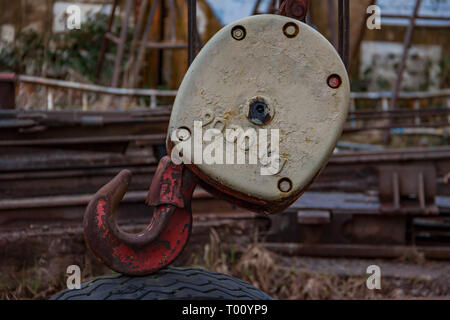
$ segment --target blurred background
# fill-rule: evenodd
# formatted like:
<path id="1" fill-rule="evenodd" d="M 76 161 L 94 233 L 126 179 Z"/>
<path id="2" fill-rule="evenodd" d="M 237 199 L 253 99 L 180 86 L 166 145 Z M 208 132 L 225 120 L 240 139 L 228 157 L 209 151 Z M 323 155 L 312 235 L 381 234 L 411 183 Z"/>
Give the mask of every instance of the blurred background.
<path id="1" fill-rule="evenodd" d="M 177 264 L 198 266 L 233 275 L 249 282 L 276 298 L 295 299 L 449 298 L 450 278 L 450 85 L 450 0 L 350 0 L 347 57 L 352 90 L 350 112 L 340 141 L 328 165 L 301 199 L 284 213 L 276 216 L 257 215 L 215 198 L 200 189 L 196 191 L 193 205 L 194 229 L 191 241 Z M 152 214 L 143 201 L 158 161 L 165 153 L 164 142 L 172 104 L 188 66 L 188 9 L 186 0 L 90 0 L 80 1 L 28 0 L 0 1 L 0 299 L 44 299 L 65 287 L 66 267 L 75 263 L 81 267 L 84 279 L 111 272 L 97 262 L 85 247 L 81 223 L 84 209 L 92 194 L 125 167 L 135 174 L 129 193 L 120 206 L 121 226 L 130 231 L 141 230 Z M 279 0 L 198 0 L 193 41 L 198 51 L 222 26 L 249 15 L 278 12 Z M 341 39 L 339 31 L 339 0 L 311 0 L 305 22 L 321 33 L 338 49 Z M 382 290 L 369 290 L 365 284 L 369 265 L 379 265 L 382 271 Z M 381 11 L 381 29 L 369 29 L 367 7 L 376 4 Z M 76 19 L 68 8 L 74 5 L 79 9 L 80 26 L 73 28 Z"/>

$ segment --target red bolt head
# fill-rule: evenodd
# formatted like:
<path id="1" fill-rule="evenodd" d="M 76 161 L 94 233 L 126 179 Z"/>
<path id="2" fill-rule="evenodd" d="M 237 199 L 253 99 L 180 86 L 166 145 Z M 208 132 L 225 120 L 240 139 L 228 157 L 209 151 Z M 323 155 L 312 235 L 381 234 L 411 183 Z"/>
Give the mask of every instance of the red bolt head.
<path id="1" fill-rule="evenodd" d="M 299 3 L 296 2 L 292 2 L 290 7 L 290 11 L 294 17 L 300 18 L 304 16 L 305 10 L 303 5 Z"/>
<path id="2" fill-rule="evenodd" d="M 341 77 L 340 76 L 336 74 L 333 74 L 329 76 L 327 82 L 329 86 L 330 87 L 334 89 L 335 89 L 339 88 L 342 83 Z"/>

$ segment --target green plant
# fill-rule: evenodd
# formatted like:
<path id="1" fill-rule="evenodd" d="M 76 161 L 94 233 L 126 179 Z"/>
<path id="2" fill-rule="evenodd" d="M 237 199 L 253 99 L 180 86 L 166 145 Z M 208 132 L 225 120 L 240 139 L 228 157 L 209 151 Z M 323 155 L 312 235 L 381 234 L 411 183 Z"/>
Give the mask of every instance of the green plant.
<path id="1" fill-rule="evenodd" d="M 90 81 L 96 81 L 96 76 L 95 72 L 101 46 L 102 40 L 106 31 L 108 16 L 100 13 L 89 18 L 86 22 L 82 24 L 80 30 L 73 30 L 62 33 L 54 34 L 46 33 L 40 34 L 32 30 L 20 32 L 18 33 L 14 43 L 11 45 L 3 45 L 3 49 L 0 52 L 0 71 L 6 71 L 38 76 L 47 76 L 58 79 L 67 79 L 71 70 Z M 106 58 L 103 65 L 101 77 L 105 79 L 111 79 L 113 68 L 113 59 Z M 117 46 L 109 45 L 109 55 L 114 55 Z M 126 61 L 129 50 L 129 44 L 125 49 L 125 56 L 123 60 Z M 115 27 L 113 33 L 119 33 L 121 28 Z M 134 29 L 130 28 L 128 36 L 131 37 Z M 127 44 L 131 42 L 127 40 Z"/>

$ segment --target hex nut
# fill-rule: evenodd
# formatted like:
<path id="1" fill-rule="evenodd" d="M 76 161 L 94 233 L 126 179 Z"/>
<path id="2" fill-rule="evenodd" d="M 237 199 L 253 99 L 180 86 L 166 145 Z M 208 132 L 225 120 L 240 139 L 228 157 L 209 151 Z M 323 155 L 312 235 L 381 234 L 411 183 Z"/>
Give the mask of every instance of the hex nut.
<path id="1" fill-rule="evenodd" d="M 292 181 L 288 178 L 283 178 L 279 180 L 278 184 L 278 188 L 281 192 L 286 193 L 292 190 Z"/>
<path id="2" fill-rule="evenodd" d="M 289 38 L 293 38 L 297 36 L 299 32 L 299 27 L 296 23 L 292 22 L 289 22 L 284 25 L 283 30 L 284 35 Z"/>
<path id="3" fill-rule="evenodd" d="M 243 26 L 239 25 L 238 25 L 234 27 L 233 26 L 231 33 L 232 37 L 236 40 L 240 41 L 244 39 L 246 36 L 246 30 Z"/>

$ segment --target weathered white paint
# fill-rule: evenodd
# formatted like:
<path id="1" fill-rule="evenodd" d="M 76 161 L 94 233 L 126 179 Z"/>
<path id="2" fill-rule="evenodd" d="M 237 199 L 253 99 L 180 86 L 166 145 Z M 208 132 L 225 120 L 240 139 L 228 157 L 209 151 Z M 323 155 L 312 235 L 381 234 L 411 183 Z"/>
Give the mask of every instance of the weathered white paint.
<path id="1" fill-rule="evenodd" d="M 278 174 L 271 176 L 260 175 L 261 164 L 210 165 L 202 164 L 194 166 L 219 184 L 252 197 L 269 201 L 279 200 L 297 193 L 305 187 L 325 164 L 334 149 L 339 138 L 348 112 L 350 88 L 346 70 L 334 47 L 319 33 L 311 27 L 292 19 L 276 15 L 257 15 L 240 20 L 222 29 L 207 43 L 191 66 L 182 83 L 175 101 L 169 126 L 169 138 L 179 127 L 187 127 L 194 133 L 194 121 L 202 121 L 206 124 L 205 114 L 210 113 L 217 119 L 223 119 L 225 129 L 237 126 L 245 129 L 249 128 L 280 129 L 280 154 L 286 164 Z M 274 117 L 268 124 L 261 126 L 251 123 L 246 115 L 249 100 L 257 96 L 265 97 L 274 111 Z M 300 30 L 296 38 L 287 38 L 283 33 L 283 26 L 288 22 L 296 23 Z M 231 37 L 231 29 L 239 24 L 246 28 L 247 34 L 245 40 L 237 41 Z M 287 193 L 281 193 L 278 189 L 278 181 L 286 176 L 293 182 L 293 189 Z M 330 74 L 339 74 L 342 78 L 342 86 L 338 89 L 332 89 L 326 84 Z"/>

